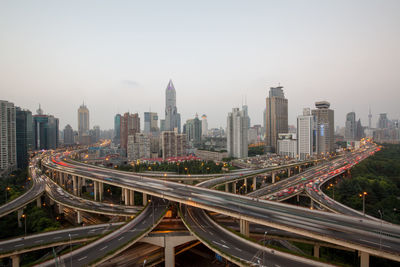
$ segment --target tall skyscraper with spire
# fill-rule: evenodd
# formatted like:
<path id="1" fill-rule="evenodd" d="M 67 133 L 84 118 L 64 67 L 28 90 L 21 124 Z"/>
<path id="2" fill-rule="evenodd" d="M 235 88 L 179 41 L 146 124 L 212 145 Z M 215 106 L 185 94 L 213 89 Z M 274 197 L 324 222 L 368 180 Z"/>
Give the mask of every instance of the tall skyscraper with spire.
<path id="1" fill-rule="evenodd" d="M 174 131 L 176 128 L 178 133 L 180 133 L 181 129 L 181 120 L 180 115 L 177 111 L 176 102 L 176 93 L 172 80 L 170 80 L 166 89 L 166 96 L 165 117 L 165 126 L 164 130 L 167 131 Z"/>

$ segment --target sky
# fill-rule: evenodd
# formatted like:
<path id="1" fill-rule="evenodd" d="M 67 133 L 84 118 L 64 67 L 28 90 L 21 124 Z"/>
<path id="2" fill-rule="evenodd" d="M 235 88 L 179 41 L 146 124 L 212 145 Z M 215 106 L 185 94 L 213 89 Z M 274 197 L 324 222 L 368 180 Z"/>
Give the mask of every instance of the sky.
<path id="1" fill-rule="evenodd" d="M 177 95 L 177 106 L 182 118 L 182 123 L 198 114 L 207 114 L 209 127 L 225 127 L 227 114 L 235 107 L 240 107 L 246 98 L 252 124 L 262 124 L 262 115 L 269 88 L 281 84 L 289 103 L 289 124 L 295 124 L 297 117 L 305 107 L 313 108 L 316 101 L 327 100 L 335 111 L 335 125 L 344 126 L 346 113 L 354 111 L 365 126 L 368 122 L 368 108 L 372 110 L 374 125 L 379 113 L 387 113 L 390 119 L 400 119 L 400 0 L 374 0 L 235 1 L 103 1 L 99 0 L 77 1 L 36 1 L 2 0 L 0 6 L 0 99 L 10 101 L 35 113 L 39 103 L 46 114 L 51 114 L 59 118 L 61 130 L 67 123 L 77 130 L 77 110 L 84 101 L 90 111 L 90 126 L 99 125 L 103 129 L 113 128 L 113 118 L 116 113 L 138 112 L 143 122 L 143 111 L 158 112 L 160 119 L 164 118 L 165 92 L 169 79 L 173 80 Z"/>

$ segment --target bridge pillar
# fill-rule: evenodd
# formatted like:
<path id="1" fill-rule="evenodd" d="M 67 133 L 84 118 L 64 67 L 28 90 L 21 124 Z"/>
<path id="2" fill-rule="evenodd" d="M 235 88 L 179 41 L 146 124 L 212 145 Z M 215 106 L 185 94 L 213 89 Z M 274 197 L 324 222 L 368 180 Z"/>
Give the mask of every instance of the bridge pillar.
<path id="1" fill-rule="evenodd" d="M 237 188 L 236 190 L 237 184 L 237 183 L 235 180 L 233 183 L 233 193 L 236 194 L 237 192 Z"/>
<path id="2" fill-rule="evenodd" d="M 276 183 L 275 182 L 275 181 L 276 177 L 275 179 L 276 173 L 274 172 L 272 172 L 272 184 Z"/>
<path id="3" fill-rule="evenodd" d="M 167 242 L 169 241 L 167 238 L 165 248 L 164 247 L 165 260 L 165 267 L 174 267 L 175 265 L 175 255 L 174 244 L 173 246 L 172 242 Z"/>
<path id="4" fill-rule="evenodd" d="M 310 204 L 310 209 L 314 209 L 314 202 L 312 198 Z"/>
<path id="5" fill-rule="evenodd" d="M 225 183 L 225 192 L 229 192 L 229 183 Z"/>
<path id="6" fill-rule="evenodd" d="M 80 224 L 82 223 L 82 218 L 81 211 L 77 210 L 76 213 L 77 211 L 77 223 Z"/>
<path id="7" fill-rule="evenodd" d="M 126 189 L 122 189 L 126 192 L 124 193 L 125 197 L 125 205 L 127 205 L 128 206 L 130 202 L 129 201 L 130 193 L 129 195 L 129 190 L 125 188 Z"/>
<path id="8" fill-rule="evenodd" d="M 125 189 L 123 188 L 121 188 L 121 201 L 124 202 L 125 200 Z"/>
<path id="9" fill-rule="evenodd" d="M 11 257 L 12 263 L 12 267 L 19 267 L 20 265 L 20 255 L 12 255 Z"/>
<path id="10" fill-rule="evenodd" d="M 299 202 L 299 199 L 300 195 L 298 193 L 297 198 L 297 202 Z"/>
<path id="11" fill-rule="evenodd" d="M 134 206 L 135 205 L 134 200 L 135 200 L 134 195 L 134 190 L 129 190 L 129 204 L 130 206 Z"/>
<path id="12" fill-rule="evenodd" d="M 320 256 L 320 246 L 319 244 L 315 244 L 314 247 L 313 252 L 314 252 L 313 256 L 317 258 L 321 257 Z"/>
<path id="13" fill-rule="evenodd" d="M 18 223 L 18 227 L 21 228 L 22 226 L 21 218 L 23 213 L 23 209 L 20 209 L 16 212 L 18 213 L 17 217 Z"/>
<path id="14" fill-rule="evenodd" d="M 247 178 L 244 178 L 244 184 L 245 190 L 245 194 L 247 194 Z"/>
<path id="15" fill-rule="evenodd" d="M 146 205 L 148 201 L 147 200 L 147 194 L 143 193 L 142 194 L 143 198 L 142 196 L 142 205 L 145 206 Z"/>
<path id="16" fill-rule="evenodd" d="M 254 192 L 257 188 L 256 189 L 257 183 L 257 177 L 255 177 L 257 176 L 253 177 L 253 185 L 252 188 Z"/>
<path id="17" fill-rule="evenodd" d="M 60 204 L 58 204 L 58 212 L 59 214 L 63 214 L 63 206 Z"/>
<path id="18" fill-rule="evenodd" d="M 240 219 L 240 233 L 245 236 L 248 237 L 249 237 L 249 221 L 243 220 L 244 219 Z"/>
<path id="19" fill-rule="evenodd" d="M 301 165 L 299 166 L 298 167 L 299 174 L 302 170 L 302 166 Z"/>
<path id="20" fill-rule="evenodd" d="M 39 196 L 36 200 L 37 207 L 40 208 L 42 205 L 41 196 Z"/>
<path id="21" fill-rule="evenodd" d="M 104 188 L 104 184 L 101 182 L 97 182 L 98 191 L 99 195 L 99 201 L 101 202 L 103 199 Z"/>
<path id="22" fill-rule="evenodd" d="M 81 177 L 77 177 L 77 190 L 78 196 L 81 196 L 82 190 L 82 179 Z"/>
<path id="23" fill-rule="evenodd" d="M 78 188 L 77 181 L 78 177 L 76 176 L 72 176 L 73 188 L 73 193 L 76 197 L 78 194 Z"/>
<path id="24" fill-rule="evenodd" d="M 359 251 L 360 257 L 360 267 L 369 267 L 369 254 L 367 252 Z"/>
<path id="25" fill-rule="evenodd" d="M 98 191 L 98 183 L 97 181 L 93 181 L 93 185 L 94 189 L 93 192 L 94 190 L 94 200 L 97 201 Z"/>
<path id="26" fill-rule="evenodd" d="M 287 171 L 288 177 L 292 176 L 291 175 L 291 168 L 288 168 Z"/>

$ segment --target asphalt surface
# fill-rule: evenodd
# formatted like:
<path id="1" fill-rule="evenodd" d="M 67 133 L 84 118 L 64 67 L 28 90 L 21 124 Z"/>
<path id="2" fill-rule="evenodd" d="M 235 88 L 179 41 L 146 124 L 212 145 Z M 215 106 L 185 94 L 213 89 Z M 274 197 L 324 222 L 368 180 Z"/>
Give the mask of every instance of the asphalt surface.
<path id="1" fill-rule="evenodd" d="M 398 255 L 400 254 L 400 226 L 382 224 L 373 221 L 342 215 L 315 211 L 299 207 L 268 201 L 264 201 L 217 191 L 186 185 L 142 177 L 135 179 L 120 173 L 113 173 L 96 170 L 87 171 L 85 167 L 79 166 L 68 166 L 71 173 L 118 186 L 121 186 L 151 194 L 157 195 L 163 198 L 176 201 L 193 206 L 200 206 L 205 209 L 222 213 L 228 215 L 232 214 L 238 218 L 243 216 L 250 221 L 255 220 L 260 224 L 266 225 L 320 239 L 329 238 L 332 243 L 343 241 L 353 244 L 357 244 L 367 248 L 371 248 Z M 57 169 L 67 168 L 57 164 Z"/>
<path id="2" fill-rule="evenodd" d="M 50 245 L 55 243 L 66 242 L 70 241 L 69 235 L 71 235 L 71 239 L 74 240 L 93 237 L 113 230 L 123 223 L 115 223 L 113 224 L 105 224 L 90 226 L 67 229 L 43 233 L 32 235 L 25 237 L 20 237 L 7 240 L 0 242 L 0 255 L 8 254 L 12 252 L 22 251 L 28 249 L 34 250 L 34 248 L 46 245 Z"/>
<path id="3" fill-rule="evenodd" d="M 93 264 L 107 255 L 111 255 L 114 253 L 120 248 L 129 244 L 133 244 L 144 233 L 151 231 L 155 223 L 161 218 L 168 208 L 168 202 L 169 201 L 157 198 L 153 198 L 153 201 L 136 217 L 131 221 L 120 228 L 105 236 L 89 244 L 70 253 L 65 254 L 58 259 L 59 262 L 76 267 L 79 266 L 87 266 Z M 39 266 L 55 266 L 55 261 L 54 259 L 38 265 Z"/>
<path id="4" fill-rule="evenodd" d="M 129 216 L 134 215 L 142 209 L 142 207 L 129 206 L 117 205 L 108 203 L 93 201 L 81 198 L 71 194 L 67 192 L 57 184 L 49 178 L 45 176 L 46 184 L 46 193 L 56 202 L 74 209 L 96 213 L 102 214 L 122 216 Z"/>

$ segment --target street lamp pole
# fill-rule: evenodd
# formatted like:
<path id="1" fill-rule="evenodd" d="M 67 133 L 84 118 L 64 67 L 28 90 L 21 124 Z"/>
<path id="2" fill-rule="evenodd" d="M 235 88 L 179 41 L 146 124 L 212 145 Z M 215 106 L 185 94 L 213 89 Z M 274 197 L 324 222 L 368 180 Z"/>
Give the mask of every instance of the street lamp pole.
<path id="1" fill-rule="evenodd" d="M 263 251 L 263 265 L 266 266 L 265 257 L 265 248 Z M 265 231 L 264 236 L 264 240 L 263 238 L 264 244 L 265 247 L 266 245 L 265 243 L 266 239 L 267 231 Z"/>
<path id="2" fill-rule="evenodd" d="M 72 241 L 71 234 L 69 234 L 70 244 L 70 266 L 72 267 Z"/>
<path id="3" fill-rule="evenodd" d="M 365 197 L 367 194 L 367 192 L 364 192 L 358 195 L 363 198 L 363 215 L 365 218 Z"/>
<path id="4" fill-rule="evenodd" d="M 22 214 L 22 218 L 24 219 L 24 224 L 25 234 L 25 238 L 27 233 L 26 220 L 26 214 Z"/>

